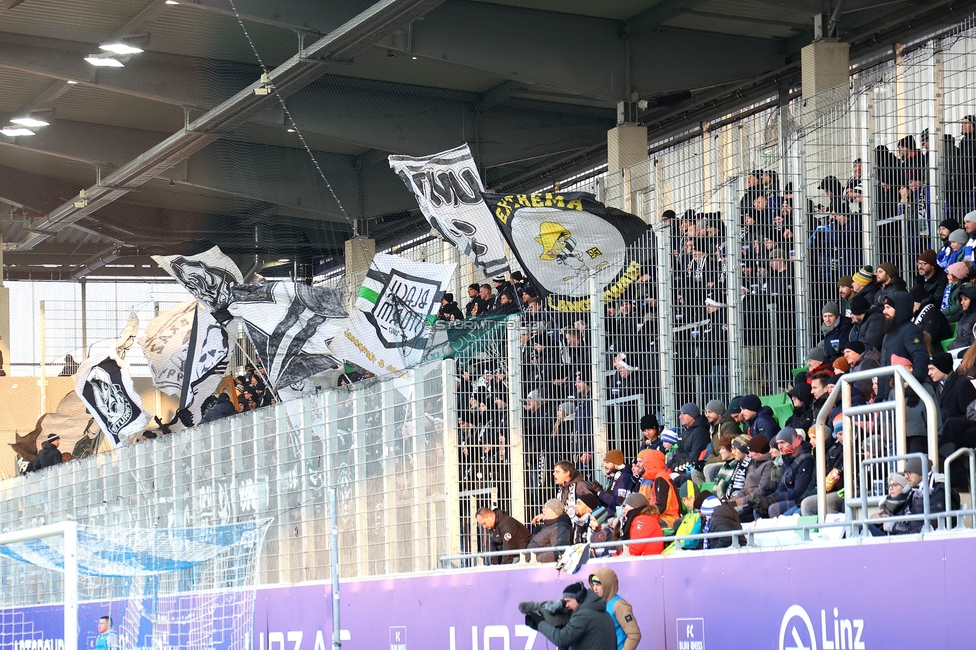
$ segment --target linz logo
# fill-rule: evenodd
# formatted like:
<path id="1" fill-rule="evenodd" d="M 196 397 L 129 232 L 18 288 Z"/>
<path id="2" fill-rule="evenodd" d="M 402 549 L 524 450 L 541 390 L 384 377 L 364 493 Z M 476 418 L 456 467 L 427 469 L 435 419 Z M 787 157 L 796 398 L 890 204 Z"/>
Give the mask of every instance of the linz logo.
<path id="1" fill-rule="evenodd" d="M 864 619 L 845 619 L 839 617 L 839 611 L 836 607 L 832 609 L 833 618 L 828 622 L 827 610 L 820 610 L 820 650 L 865 650 L 866 646 L 862 638 L 864 627 Z M 779 650 L 818 650 L 817 635 L 813 622 L 803 607 L 798 605 L 792 605 L 787 610 L 782 620 L 779 636 Z"/>
<path id="2" fill-rule="evenodd" d="M 423 334 L 431 306 L 439 289 L 439 284 L 430 280 L 405 274 L 395 269 L 391 273 L 372 311 L 374 323 L 378 336 L 387 347 L 394 347 L 415 340 Z"/>

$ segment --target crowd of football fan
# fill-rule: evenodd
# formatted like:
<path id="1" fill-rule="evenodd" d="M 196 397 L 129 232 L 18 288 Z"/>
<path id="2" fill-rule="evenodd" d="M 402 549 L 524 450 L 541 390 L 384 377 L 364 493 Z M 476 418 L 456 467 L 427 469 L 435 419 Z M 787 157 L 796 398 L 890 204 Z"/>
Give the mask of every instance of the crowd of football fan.
<path id="1" fill-rule="evenodd" d="M 822 203 L 796 207 L 791 186 L 781 188 L 775 172 L 760 169 L 749 174 L 739 206 L 741 278 L 740 356 L 745 395 L 729 395 L 728 283 L 739 277 L 728 268 L 728 235 L 720 214 L 663 213 L 671 253 L 673 389 L 680 427 L 660 427 L 659 347 L 656 278 L 646 274 L 621 298 L 607 304 L 603 332 L 606 360 L 592 364 L 592 330 L 585 315 L 550 312 L 522 276 L 494 279 L 503 311 L 490 285 L 472 285 L 464 312 L 448 295 L 440 317 L 447 320 L 521 311 L 522 448 L 525 460 L 526 504 L 542 507 L 526 528 L 501 508 L 478 510 L 477 520 L 488 532 L 494 551 L 735 530 L 756 518 L 818 514 L 817 486 L 825 485 L 827 513 L 843 513 L 843 429 L 838 405 L 818 432 L 813 422 L 843 373 L 903 364 L 937 403 L 940 466 L 929 468 L 926 486 L 918 458 L 889 476 L 874 535 L 918 532 L 922 521 L 887 523 L 879 517 L 923 513 L 923 492 L 929 492 L 931 512 L 945 511 L 943 459 L 960 447 L 976 447 L 975 333 L 976 315 L 976 117 L 966 117 L 958 141 L 948 134 L 944 143 L 942 222 L 932 222 L 928 133 L 902 138 L 895 153 L 877 147 L 870 206 L 864 206 L 862 160 L 856 160 L 846 184 L 831 175 L 821 181 Z M 464 366 L 459 401 L 463 488 L 496 487 L 504 504 L 509 473 L 505 437 L 509 427 L 507 374 L 502 354 L 498 361 Z M 807 218 L 807 277 L 821 326 L 813 342 L 797 342 L 797 314 L 811 303 L 798 300 L 794 241 L 802 218 Z M 639 420 L 602 459 L 594 458 L 592 422 L 594 371 L 606 388 L 606 419 L 620 428 Z M 906 386 L 908 453 L 928 452 L 925 413 L 920 397 Z M 854 405 L 895 398 L 892 380 L 856 381 L 852 390 Z M 876 251 L 864 259 L 862 215 L 870 209 L 879 221 Z M 816 435 L 825 438 L 826 475 L 816 476 L 813 447 Z M 658 542 L 629 545 L 630 554 L 662 553 L 675 546 Z M 792 407 L 775 411 L 760 396 L 786 391 Z M 680 542 L 683 548 L 731 545 L 731 536 L 716 540 Z M 953 465 L 952 482 L 966 483 L 966 468 Z M 812 343 L 800 372 L 795 351 Z M 654 245 L 646 245 L 648 269 L 657 267 Z M 914 259 L 915 269 L 903 269 L 890 260 Z M 878 449 L 866 455 L 894 455 L 895 449 Z M 867 434 L 863 444 L 882 444 Z M 546 551 L 537 559 L 556 559 Z"/>

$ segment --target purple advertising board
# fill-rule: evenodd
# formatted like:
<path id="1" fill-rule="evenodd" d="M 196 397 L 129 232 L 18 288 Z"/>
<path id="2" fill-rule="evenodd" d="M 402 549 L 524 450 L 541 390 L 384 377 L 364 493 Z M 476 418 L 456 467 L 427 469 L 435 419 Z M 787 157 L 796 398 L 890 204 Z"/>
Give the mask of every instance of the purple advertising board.
<path id="1" fill-rule="evenodd" d="M 553 567 L 504 567 L 448 571 L 418 576 L 341 582 L 340 624 L 344 650 L 542 650 L 555 646 L 526 626 L 516 607 L 520 601 L 558 599 L 565 584 L 586 578 L 595 566 L 613 567 L 620 579 L 621 595 L 632 603 L 643 637 L 640 648 L 676 650 L 770 649 L 789 650 L 866 650 L 900 648 L 976 648 L 976 626 L 972 626 L 972 603 L 976 601 L 976 535 L 949 535 L 925 540 L 875 539 L 824 546 L 809 546 L 772 550 L 692 552 L 662 557 L 592 561 L 573 577 L 557 573 Z M 331 648 L 331 585 L 317 584 L 260 588 L 257 593 L 253 647 L 259 650 L 326 650 Z M 31 624 L 33 644 L 14 644 L 9 647 L 59 650 L 59 641 L 46 646 L 42 639 L 56 639 L 62 628 L 54 607 L 16 610 L 21 619 L 36 618 Z M 100 607 L 86 604 L 82 609 L 80 647 L 91 647 Z M 5 621 L 10 619 L 11 610 L 0 613 Z"/>

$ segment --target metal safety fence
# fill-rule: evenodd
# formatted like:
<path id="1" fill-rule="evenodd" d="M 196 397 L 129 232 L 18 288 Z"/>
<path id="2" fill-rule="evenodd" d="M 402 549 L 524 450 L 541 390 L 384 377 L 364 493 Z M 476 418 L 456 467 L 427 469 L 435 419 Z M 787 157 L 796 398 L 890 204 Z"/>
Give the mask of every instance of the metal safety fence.
<path id="1" fill-rule="evenodd" d="M 0 516 L 4 532 L 40 526 L 70 518 L 83 525 L 165 528 L 202 527 L 273 518 L 263 547 L 259 581 L 266 584 L 327 580 L 330 574 L 331 514 L 328 507 L 330 487 L 338 488 L 339 564 L 343 578 L 421 571 L 435 568 L 439 555 L 460 551 L 459 485 L 454 403 L 455 379 L 451 363 L 436 362 L 412 369 L 410 382 L 380 381 L 313 395 L 200 426 L 0 483 Z M 30 571 L 26 565 L 14 565 L 0 577 L 4 603 L 29 602 L 20 571 Z"/>

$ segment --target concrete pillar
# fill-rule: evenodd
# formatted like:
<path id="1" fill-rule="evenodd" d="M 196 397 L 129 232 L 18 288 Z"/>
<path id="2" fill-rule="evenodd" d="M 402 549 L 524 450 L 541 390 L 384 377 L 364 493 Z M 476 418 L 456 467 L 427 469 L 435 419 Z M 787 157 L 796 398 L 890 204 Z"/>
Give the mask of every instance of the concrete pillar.
<path id="1" fill-rule="evenodd" d="M 801 50 L 801 67 L 802 93 L 804 98 L 808 99 L 820 93 L 841 86 L 845 86 L 849 84 L 850 73 L 849 44 L 826 39 L 811 43 Z"/>
<path id="2" fill-rule="evenodd" d="M 618 173 L 623 169 L 647 160 L 647 127 L 625 122 L 608 131 L 608 173 L 613 174 Z"/>
<path id="3" fill-rule="evenodd" d="M 2 237 L 0 237 L 0 357 L 0 369 L 5 374 L 9 375 L 10 371 L 10 345 L 9 343 L 10 335 L 9 288 L 5 287 L 3 283 L 4 274 L 3 259 L 3 246 Z"/>
<path id="4" fill-rule="evenodd" d="M 347 310 L 351 310 L 354 306 L 357 295 L 375 255 L 375 240 L 361 237 L 355 237 L 345 242 L 345 269 L 346 283 L 344 300 Z"/>

